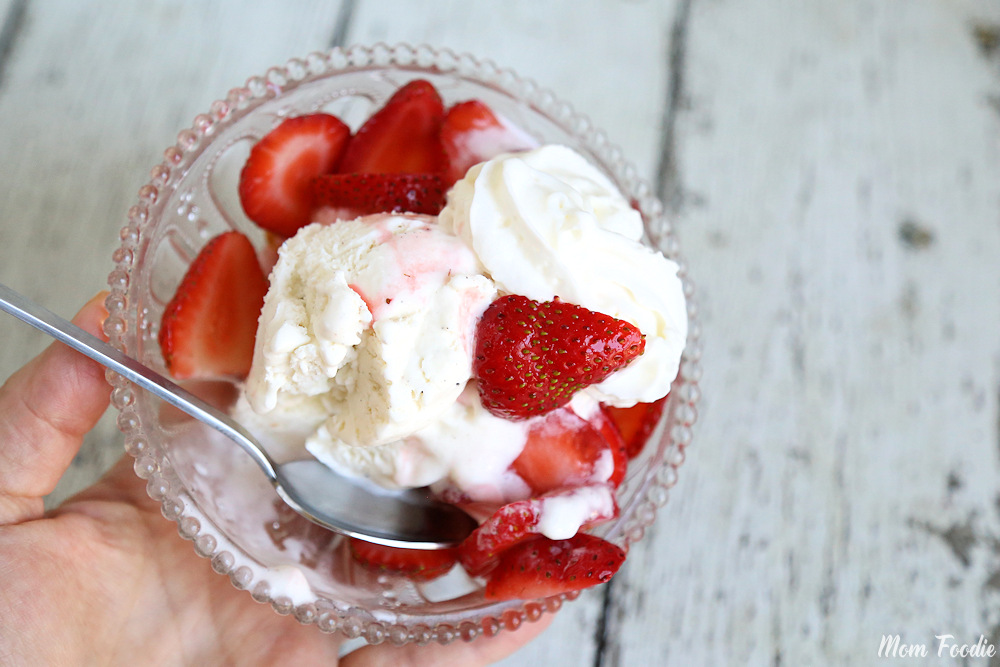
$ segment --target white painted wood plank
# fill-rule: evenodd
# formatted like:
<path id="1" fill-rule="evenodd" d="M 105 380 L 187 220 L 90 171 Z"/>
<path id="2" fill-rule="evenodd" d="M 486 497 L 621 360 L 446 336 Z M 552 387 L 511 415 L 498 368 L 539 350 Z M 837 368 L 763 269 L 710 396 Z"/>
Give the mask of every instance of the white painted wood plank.
<path id="1" fill-rule="evenodd" d="M 28 3 L 22 25 L 7 56 L 0 96 L 0 153 L 3 157 L 0 199 L 5 205 L 0 221 L 0 279 L 68 317 L 91 295 L 104 288 L 125 214 L 152 167 L 162 159 L 162 151 L 174 142 L 177 133 L 231 88 L 289 58 L 325 48 L 335 27 L 339 2 L 297 2 L 256 4 L 251 12 L 244 2 L 182 3 L 162 0 L 138 3 L 51 1 Z M 52 500 L 88 484 L 120 455 L 117 432 L 109 417 L 89 439 Z M 8 317 L 0 320 L 0 377 L 5 377 L 49 342 Z"/>
<path id="2" fill-rule="evenodd" d="M 9 35 L 11 30 L 15 27 L 19 10 L 25 4 L 16 0 L 0 0 L 0 35 Z"/>
<path id="3" fill-rule="evenodd" d="M 1000 157 L 1000 116 L 988 100 L 1000 91 L 1000 60 L 978 48 L 971 31 L 978 21 L 998 23 L 997 6 L 937 0 L 910 2 L 695 2 L 688 28 L 686 86 L 690 105 L 678 122 L 680 177 L 688 197 L 680 215 L 681 231 L 702 296 L 706 342 L 703 418 L 678 486 L 651 539 L 633 552 L 618 585 L 621 597 L 610 635 L 616 642 L 612 664 L 874 665 L 882 634 L 900 633 L 906 643 L 931 642 L 945 632 L 974 644 L 981 633 L 998 641 L 997 586 L 997 392 L 1000 267 Z"/>

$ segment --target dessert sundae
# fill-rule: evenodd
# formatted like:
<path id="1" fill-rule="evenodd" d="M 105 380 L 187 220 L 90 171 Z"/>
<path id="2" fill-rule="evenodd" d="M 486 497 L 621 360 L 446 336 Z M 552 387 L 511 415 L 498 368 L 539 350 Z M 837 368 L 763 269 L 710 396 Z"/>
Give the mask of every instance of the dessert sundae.
<path id="1" fill-rule="evenodd" d="M 419 78 L 406 84 L 356 129 L 329 113 L 288 117 L 254 145 L 240 175 L 239 198 L 247 217 L 262 229 L 267 242 L 258 248 L 240 231 L 228 231 L 210 240 L 196 257 L 164 312 L 158 337 L 167 369 L 176 379 L 238 378 L 242 390 L 232 412 L 283 457 L 312 456 L 344 474 L 390 490 L 429 487 L 437 497 L 460 506 L 481 523 L 457 548 L 435 551 L 407 550 L 348 540 L 353 557 L 367 566 L 427 580 L 459 566 L 483 583 L 487 599 L 540 598 L 607 582 L 626 557 L 623 549 L 586 531 L 618 516 L 615 491 L 656 423 L 678 368 L 687 333 L 686 309 L 676 264 L 642 243 L 642 218 L 608 178 L 582 155 L 563 145 L 542 145 L 478 99 L 445 106 L 433 84 Z"/>

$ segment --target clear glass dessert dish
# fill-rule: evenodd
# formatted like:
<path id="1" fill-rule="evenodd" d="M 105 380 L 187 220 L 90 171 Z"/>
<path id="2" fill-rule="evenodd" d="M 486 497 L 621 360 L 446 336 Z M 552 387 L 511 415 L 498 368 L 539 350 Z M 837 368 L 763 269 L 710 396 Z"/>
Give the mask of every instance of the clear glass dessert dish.
<path id="1" fill-rule="evenodd" d="M 617 495 L 621 516 L 593 531 L 626 549 L 641 538 L 674 485 L 689 442 L 699 396 L 699 330 L 687 268 L 659 200 L 605 134 L 549 91 L 487 61 L 432 48 L 378 45 L 308 55 L 252 79 L 212 105 L 167 149 L 128 214 L 109 279 L 107 332 L 113 345 L 161 372 L 166 372 L 157 339 L 160 317 L 192 259 L 209 239 L 232 228 L 244 232 L 266 253 L 265 233 L 245 218 L 237 197 L 238 174 L 253 144 L 285 117 L 320 111 L 337 114 L 354 129 L 404 83 L 419 77 L 431 81 L 448 104 L 476 97 L 543 143 L 561 143 L 574 148 L 603 170 L 642 214 L 648 242 L 679 263 L 688 303 L 689 335 L 686 351 L 661 419 L 641 455 L 632 462 Z M 441 579 L 419 584 L 403 576 L 372 572 L 354 562 L 341 538 L 308 522 L 284 507 L 254 463 L 224 438 L 111 374 L 119 425 L 137 475 L 147 481 L 147 491 L 201 557 L 210 558 L 214 569 L 256 600 L 327 633 L 338 632 L 374 643 L 444 643 L 491 635 L 558 609 L 573 593 L 542 600 L 494 602 L 484 599 L 481 587 L 458 567 Z M 224 407 L 234 400 L 238 387 L 222 382 L 189 383 L 194 392 Z"/>

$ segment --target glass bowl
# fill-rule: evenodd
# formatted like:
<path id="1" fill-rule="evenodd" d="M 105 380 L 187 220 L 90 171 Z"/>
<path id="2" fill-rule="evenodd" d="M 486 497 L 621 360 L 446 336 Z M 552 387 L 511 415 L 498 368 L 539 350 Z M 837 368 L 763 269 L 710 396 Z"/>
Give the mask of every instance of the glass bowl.
<path id="1" fill-rule="evenodd" d="M 263 253 L 268 252 L 264 234 L 244 217 L 237 198 L 238 174 L 251 145 L 285 117 L 323 110 L 336 114 L 355 129 L 401 85 L 417 77 L 431 80 L 447 104 L 477 97 L 544 143 L 562 143 L 575 148 L 608 174 L 643 215 L 648 241 L 680 264 L 690 317 L 688 346 L 664 413 L 644 451 L 631 465 L 617 496 L 622 515 L 595 532 L 625 548 L 640 539 L 667 498 L 689 443 L 699 395 L 698 331 L 687 269 L 660 202 L 605 134 L 549 91 L 490 62 L 424 46 L 378 45 L 308 55 L 254 78 L 213 104 L 167 149 L 128 214 L 109 279 L 107 332 L 113 344 L 148 366 L 166 372 L 157 339 L 160 316 L 191 260 L 208 239 L 231 228 L 245 232 Z M 480 585 L 457 568 L 443 578 L 422 585 L 400 576 L 372 572 L 353 563 L 342 539 L 287 510 L 250 458 L 220 436 L 111 373 L 118 423 L 137 475 L 147 481 L 147 494 L 162 505 L 162 512 L 222 576 L 280 614 L 293 614 L 300 622 L 372 643 L 445 643 L 494 634 L 558 609 L 574 593 L 542 600 L 494 602 L 484 599 Z M 200 382 L 188 387 L 224 408 L 234 400 L 238 387 L 223 382 Z"/>

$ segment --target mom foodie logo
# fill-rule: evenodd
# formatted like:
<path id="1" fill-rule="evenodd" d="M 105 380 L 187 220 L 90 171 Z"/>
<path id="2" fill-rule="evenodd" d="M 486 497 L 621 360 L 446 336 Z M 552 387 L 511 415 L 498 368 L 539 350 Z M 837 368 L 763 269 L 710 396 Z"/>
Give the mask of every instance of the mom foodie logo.
<path id="1" fill-rule="evenodd" d="M 878 657 L 885 658 L 925 658 L 931 655 L 939 657 L 964 658 L 993 657 L 997 655 L 997 647 L 986 640 L 985 636 L 981 634 L 976 644 L 959 643 L 952 634 L 935 635 L 936 643 L 930 646 L 922 643 L 916 644 L 903 643 L 899 634 L 882 636 L 878 652 Z"/>

